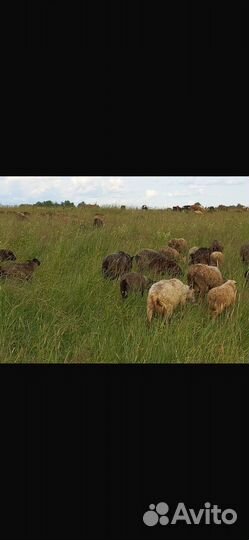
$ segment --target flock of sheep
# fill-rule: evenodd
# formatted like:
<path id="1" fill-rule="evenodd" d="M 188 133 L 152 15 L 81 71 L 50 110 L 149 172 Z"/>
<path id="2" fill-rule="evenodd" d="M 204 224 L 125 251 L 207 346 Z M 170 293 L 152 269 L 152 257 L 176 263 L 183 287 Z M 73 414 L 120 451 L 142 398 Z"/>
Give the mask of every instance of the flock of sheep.
<path id="1" fill-rule="evenodd" d="M 143 249 L 133 256 L 121 251 L 106 256 L 102 263 L 102 273 L 105 278 L 120 280 L 120 290 L 122 298 L 126 298 L 130 292 L 139 292 L 143 295 L 145 290 L 148 290 L 147 305 L 147 319 L 150 324 L 154 314 L 160 314 L 165 320 L 169 320 L 177 306 L 184 306 L 187 301 L 194 302 L 199 298 L 204 298 L 207 294 L 207 301 L 210 313 L 214 319 L 229 307 L 235 304 L 237 295 L 236 281 L 232 279 L 224 280 L 220 269 L 224 262 L 224 247 L 219 241 L 215 240 L 210 247 L 193 247 L 188 250 L 186 239 L 181 238 L 169 240 L 168 246 L 157 251 L 152 249 Z M 186 262 L 186 256 L 187 250 L 189 268 L 187 274 L 187 285 L 178 278 L 184 275 L 179 263 Z M 243 263 L 249 263 L 249 243 L 241 247 L 240 254 Z M 166 274 L 171 278 L 154 281 L 141 272 L 148 272 L 157 278 Z M 131 272 L 134 260 L 137 267 L 138 272 Z M 249 284 L 249 269 L 245 273 L 245 279 Z"/>
<path id="2" fill-rule="evenodd" d="M 224 260 L 224 247 L 219 241 L 215 240 L 210 247 L 193 247 L 189 249 L 186 240 L 181 238 L 168 241 L 168 246 L 157 251 L 152 249 L 142 249 L 134 257 L 122 251 L 106 256 L 102 263 L 102 272 L 104 277 L 112 280 L 119 279 L 121 296 L 124 300 L 130 292 L 139 292 L 143 295 L 145 290 L 148 290 L 147 305 L 147 319 L 150 324 L 154 314 L 159 314 L 167 320 L 171 317 L 176 307 L 185 305 L 187 301 L 195 302 L 198 297 L 203 298 L 207 295 L 207 302 L 211 314 L 215 318 L 229 307 L 235 304 L 237 295 L 236 281 L 232 279 L 224 281 L 221 271 Z M 40 265 L 40 261 L 35 258 L 24 263 L 17 263 L 15 254 L 11 251 L 6 249 L 0 249 L 0 262 L 5 262 L 0 267 L 0 279 L 15 279 L 23 281 L 30 280 L 36 268 Z M 249 264 L 249 244 L 241 246 L 240 255 L 243 263 Z M 179 279 L 184 274 L 180 264 L 186 261 L 187 250 L 189 268 L 187 274 L 187 285 Z M 153 280 L 142 273 L 146 271 L 151 274 L 157 279 L 166 274 L 170 279 Z M 249 268 L 245 273 L 246 281 L 249 285 Z M 132 271 L 133 261 L 137 267 L 137 272 Z M 100 216 L 96 217 L 101 220 Z"/>

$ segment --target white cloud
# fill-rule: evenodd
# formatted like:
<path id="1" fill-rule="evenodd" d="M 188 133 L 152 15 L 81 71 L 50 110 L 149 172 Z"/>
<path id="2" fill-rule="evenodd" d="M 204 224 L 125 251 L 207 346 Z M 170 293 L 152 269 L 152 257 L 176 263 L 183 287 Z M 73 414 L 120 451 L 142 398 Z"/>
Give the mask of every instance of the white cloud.
<path id="1" fill-rule="evenodd" d="M 149 198 L 149 199 L 154 197 L 157 196 L 158 192 L 155 190 L 151 189 L 147 189 L 145 193 L 147 198 Z"/>
<path id="2" fill-rule="evenodd" d="M 171 198 L 184 197 L 189 197 L 190 194 L 188 190 L 191 189 L 191 195 L 196 194 L 201 194 L 205 191 L 204 190 L 203 188 L 199 188 L 195 186 L 192 186 L 192 189 L 189 185 L 188 188 L 189 189 L 182 190 L 177 190 L 170 192 L 166 192 L 166 196 Z"/>
<path id="3" fill-rule="evenodd" d="M 103 189 L 112 192 L 118 192 L 123 191 L 124 187 L 123 180 L 119 177 L 110 177 L 112 178 L 105 180 L 107 179 L 102 180 L 102 185 Z"/>

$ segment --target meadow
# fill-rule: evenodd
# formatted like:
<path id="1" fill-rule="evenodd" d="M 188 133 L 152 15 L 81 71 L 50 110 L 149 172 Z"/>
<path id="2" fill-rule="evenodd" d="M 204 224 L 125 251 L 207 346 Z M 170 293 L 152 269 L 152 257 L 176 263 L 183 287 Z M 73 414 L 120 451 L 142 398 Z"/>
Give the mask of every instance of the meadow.
<path id="1" fill-rule="evenodd" d="M 137 210 L 113 208 L 99 208 L 98 212 L 104 214 L 106 223 L 104 228 L 96 230 L 93 226 L 94 208 L 43 209 L 26 207 L 31 214 L 29 220 L 19 220 L 15 214 L 7 213 L 3 207 L 0 214 L 0 248 L 12 249 L 20 262 L 37 257 L 42 263 L 34 274 L 32 282 L 22 283 L 0 280 L 0 363 L 249 363 L 249 287 L 245 288 L 244 277 L 245 268 L 239 257 L 240 246 L 249 241 L 249 212 L 229 211 L 218 211 L 201 215 L 190 213 L 177 213 L 167 210 Z M 165 325 L 160 319 L 154 319 L 150 329 L 146 324 L 146 296 L 132 295 L 124 302 L 121 297 L 118 282 L 105 280 L 100 272 L 103 258 L 112 252 L 123 250 L 133 255 L 142 248 L 158 249 L 166 246 L 169 240 L 175 237 L 185 237 L 190 246 L 209 246 L 215 238 L 224 244 L 225 263 L 222 272 L 226 279 L 236 279 L 238 289 L 238 301 L 233 311 L 222 314 L 215 322 L 209 316 L 206 303 L 190 304 L 175 313 L 169 325 Z M 183 279 L 186 283 L 187 263 L 182 266 L 185 273 Z"/>

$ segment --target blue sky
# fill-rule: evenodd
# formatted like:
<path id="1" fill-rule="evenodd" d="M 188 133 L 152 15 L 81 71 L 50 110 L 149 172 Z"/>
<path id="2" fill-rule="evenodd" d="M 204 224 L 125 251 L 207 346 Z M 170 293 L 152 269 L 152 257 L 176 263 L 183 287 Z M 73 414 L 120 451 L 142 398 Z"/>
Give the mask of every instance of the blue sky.
<path id="1" fill-rule="evenodd" d="M 26 203 L 34 203 L 39 200 L 50 200 L 60 202 L 67 199 L 77 204 L 82 201 L 89 203 L 97 203 L 101 205 L 115 205 L 140 206 L 145 203 L 150 207 L 170 207 L 177 205 L 192 204 L 197 201 L 206 206 L 222 204 L 236 204 L 240 203 L 249 206 L 249 177 L 135 177 L 100 177 L 94 176 L 62 177 L 27 177 L 23 176 L 9 177 L 0 177 L 0 203 L 11 205 Z"/>

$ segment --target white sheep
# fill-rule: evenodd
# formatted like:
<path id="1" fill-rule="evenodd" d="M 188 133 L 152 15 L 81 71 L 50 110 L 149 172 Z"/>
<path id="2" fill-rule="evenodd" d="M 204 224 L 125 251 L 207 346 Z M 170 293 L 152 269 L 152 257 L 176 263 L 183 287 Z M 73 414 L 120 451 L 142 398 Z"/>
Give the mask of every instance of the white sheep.
<path id="1" fill-rule="evenodd" d="M 207 297 L 208 301 L 208 305 L 212 315 L 215 318 L 220 314 L 227 308 L 235 303 L 237 295 L 236 281 L 232 280 L 227 280 L 224 284 L 214 288 L 209 291 Z"/>
<path id="2" fill-rule="evenodd" d="M 171 317 L 175 308 L 179 305 L 184 305 L 188 299 L 193 302 L 195 301 L 194 291 L 190 289 L 191 288 L 178 279 L 173 278 L 168 280 L 162 280 L 152 285 L 152 286 L 149 290 L 147 301 L 147 319 L 150 324 L 154 313 L 160 313 L 166 320 Z"/>

